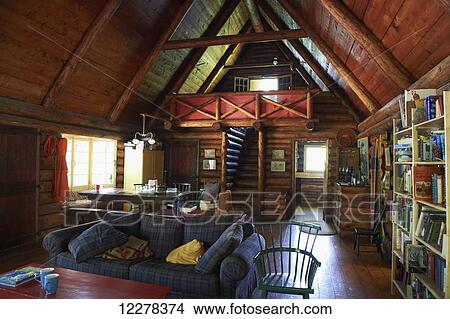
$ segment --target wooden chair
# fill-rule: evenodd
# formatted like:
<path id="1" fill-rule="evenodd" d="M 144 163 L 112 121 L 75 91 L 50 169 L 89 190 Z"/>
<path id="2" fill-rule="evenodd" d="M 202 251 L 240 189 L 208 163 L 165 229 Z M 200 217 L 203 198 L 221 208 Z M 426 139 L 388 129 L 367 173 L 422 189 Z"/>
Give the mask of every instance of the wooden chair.
<path id="1" fill-rule="evenodd" d="M 277 293 L 301 295 L 304 299 L 309 299 L 310 294 L 314 294 L 313 283 L 316 272 L 321 263 L 316 259 L 312 253 L 316 241 L 317 235 L 321 230 L 320 226 L 305 223 L 293 222 L 285 222 L 287 223 L 269 224 L 259 224 L 255 225 L 256 232 L 262 235 L 266 241 L 264 245 L 260 242 L 262 251 L 254 257 L 256 268 L 258 287 L 261 292 L 261 297 L 266 299 L 269 292 Z"/>
<path id="2" fill-rule="evenodd" d="M 386 211 L 386 206 L 384 206 L 382 212 L 378 216 L 373 228 L 355 228 L 353 233 L 354 237 L 354 244 L 353 249 L 356 250 L 357 256 L 361 255 L 360 254 L 360 241 L 361 237 L 371 238 L 371 243 L 375 244 L 376 248 L 376 252 L 380 254 L 381 258 L 383 258 L 383 254 L 381 246 L 382 242 L 381 230 L 381 226 L 382 220 Z"/>

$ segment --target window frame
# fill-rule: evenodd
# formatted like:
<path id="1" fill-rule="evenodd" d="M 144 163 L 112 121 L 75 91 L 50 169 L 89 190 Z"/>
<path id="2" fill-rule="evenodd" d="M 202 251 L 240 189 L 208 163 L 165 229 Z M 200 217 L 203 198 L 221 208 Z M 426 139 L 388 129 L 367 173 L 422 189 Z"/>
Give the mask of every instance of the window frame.
<path id="1" fill-rule="evenodd" d="M 304 147 L 303 158 L 303 172 L 305 173 L 324 174 L 326 170 L 327 166 L 327 155 L 326 151 L 327 149 L 326 145 L 311 144 L 309 145 L 307 144 L 302 147 Z M 325 157 L 324 170 L 308 170 L 307 167 L 307 159 L 308 161 L 307 150 L 309 148 L 323 148 L 325 153 Z"/>
<path id="2" fill-rule="evenodd" d="M 234 92 L 245 92 L 249 91 L 249 87 L 250 81 L 248 77 L 243 77 L 235 76 L 234 79 Z M 238 88 L 244 88 L 244 90 L 240 89 L 238 91 Z"/>
<path id="3" fill-rule="evenodd" d="M 69 185 L 69 190 L 78 191 L 85 190 L 94 189 L 96 184 L 92 184 L 93 176 L 93 153 L 93 145 L 95 141 L 101 141 L 114 142 L 114 157 L 113 164 L 112 184 L 102 184 L 103 187 L 107 188 L 116 187 L 117 163 L 117 141 L 112 139 L 106 139 L 93 137 L 73 135 L 69 134 L 62 134 L 62 137 L 68 139 L 66 140 L 71 140 L 71 159 L 70 163 L 67 163 L 68 169 L 70 166 L 70 179 L 68 175 Z M 74 161 L 75 153 L 75 141 L 85 141 L 89 142 L 88 165 L 88 184 L 79 186 L 73 186 Z"/>

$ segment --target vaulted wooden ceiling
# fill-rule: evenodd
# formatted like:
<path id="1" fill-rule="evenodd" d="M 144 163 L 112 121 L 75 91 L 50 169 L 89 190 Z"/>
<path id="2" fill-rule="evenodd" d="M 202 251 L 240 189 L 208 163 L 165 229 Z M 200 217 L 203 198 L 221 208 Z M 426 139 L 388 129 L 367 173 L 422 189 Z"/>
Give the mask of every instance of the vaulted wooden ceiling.
<path id="1" fill-rule="evenodd" d="M 90 1 L 86 0 L 50 0 L 44 1 L 22 0 L 0 0 L 0 96 L 40 105 L 51 113 L 60 110 L 84 114 L 119 122 L 136 122 L 140 112 L 151 112 L 163 103 L 165 95 L 173 92 L 196 93 L 216 69 L 216 65 L 223 62 L 225 56 L 242 49 L 242 45 L 229 46 L 225 45 L 191 49 L 161 50 L 167 41 L 259 31 L 254 20 L 255 11 L 250 15 L 247 7 L 253 3 L 266 31 L 289 29 L 303 29 L 309 37 L 284 42 L 299 66 L 323 89 L 330 90 L 358 115 L 367 117 L 436 65 L 450 55 L 450 22 L 448 1 L 430 0 L 425 3 L 415 0 L 219 0 L 161 0 L 157 1 L 123 0 Z M 252 16 L 253 29 L 249 26 Z"/>

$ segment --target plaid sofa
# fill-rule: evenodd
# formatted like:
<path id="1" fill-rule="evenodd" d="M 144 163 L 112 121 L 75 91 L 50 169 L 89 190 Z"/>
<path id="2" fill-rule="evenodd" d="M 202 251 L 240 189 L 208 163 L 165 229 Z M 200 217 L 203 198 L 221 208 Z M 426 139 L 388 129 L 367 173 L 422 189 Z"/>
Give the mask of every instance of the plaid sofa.
<path id="1" fill-rule="evenodd" d="M 171 288 L 168 298 L 250 298 L 256 286 L 256 278 L 253 258 L 264 244 L 264 239 L 255 233 L 251 224 L 243 224 L 244 238 L 240 245 L 228 256 L 222 260 L 220 268 L 217 273 L 202 274 L 194 270 L 194 266 L 170 264 L 164 260 L 171 250 L 194 239 L 203 240 L 206 249 L 216 241 L 227 227 L 233 223 L 233 216 L 200 217 L 178 218 L 149 215 L 130 214 L 118 216 L 108 214 L 103 218 L 121 231 L 149 241 L 149 245 L 155 256 L 145 260 L 133 261 L 120 261 L 108 260 L 97 257 L 92 258 L 80 263 L 76 262 L 67 247 L 70 240 L 97 222 L 67 228 L 51 232 L 43 239 L 43 245 L 49 254 L 49 264 L 54 266 L 119 278 L 126 279 L 167 286 Z"/>

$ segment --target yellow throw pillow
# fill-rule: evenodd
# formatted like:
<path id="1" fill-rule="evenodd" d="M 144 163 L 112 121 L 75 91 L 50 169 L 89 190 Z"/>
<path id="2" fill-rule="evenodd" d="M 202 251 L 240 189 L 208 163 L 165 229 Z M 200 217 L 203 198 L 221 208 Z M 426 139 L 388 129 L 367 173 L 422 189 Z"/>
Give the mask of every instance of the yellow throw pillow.
<path id="1" fill-rule="evenodd" d="M 167 262 L 175 264 L 196 265 L 205 252 L 205 250 L 201 241 L 195 239 L 181 246 L 176 248 L 170 252 L 166 259 Z"/>

